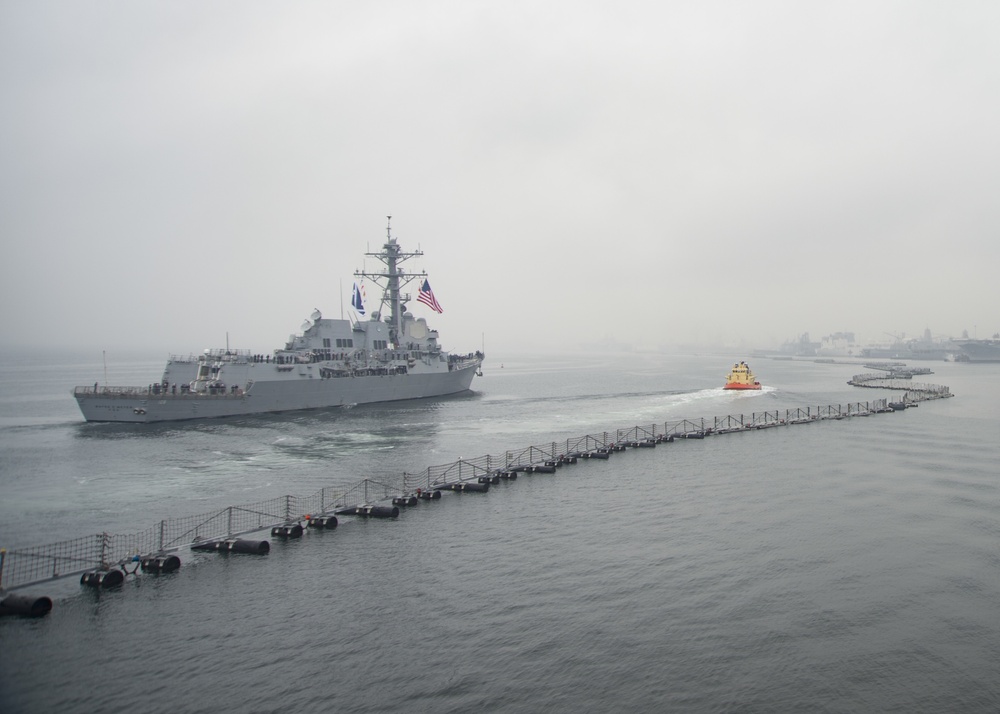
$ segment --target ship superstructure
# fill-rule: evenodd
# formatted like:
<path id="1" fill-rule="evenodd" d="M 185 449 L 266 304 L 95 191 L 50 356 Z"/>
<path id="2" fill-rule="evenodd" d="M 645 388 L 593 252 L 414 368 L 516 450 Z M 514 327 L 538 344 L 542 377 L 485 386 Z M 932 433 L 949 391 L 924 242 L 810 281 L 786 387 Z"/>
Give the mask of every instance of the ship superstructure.
<path id="1" fill-rule="evenodd" d="M 745 362 L 741 361 L 740 363 L 735 364 L 726 377 L 726 383 L 723 389 L 730 390 L 761 390 L 761 384 L 755 378 L 749 367 Z"/>
<path id="2" fill-rule="evenodd" d="M 426 273 L 407 273 L 400 268 L 401 263 L 423 252 L 403 252 L 387 225 L 386 240 L 380 252 L 365 254 L 381 261 L 385 269 L 377 272 L 355 271 L 356 278 L 369 278 L 383 289 L 380 307 L 367 319 L 327 319 L 317 309 L 283 347 L 265 355 L 239 349 L 210 349 L 199 355 L 169 357 L 160 381 L 144 387 L 78 386 L 73 393 L 87 421 L 149 422 L 194 419 L 331 407 L 442 396 L 467 391 L 485 356 L 480 352 L 455 356 L 440 348 L 437 331 L 405 309 L 410 296 L 403 288 L 418 278 L 426 286 Z"/>

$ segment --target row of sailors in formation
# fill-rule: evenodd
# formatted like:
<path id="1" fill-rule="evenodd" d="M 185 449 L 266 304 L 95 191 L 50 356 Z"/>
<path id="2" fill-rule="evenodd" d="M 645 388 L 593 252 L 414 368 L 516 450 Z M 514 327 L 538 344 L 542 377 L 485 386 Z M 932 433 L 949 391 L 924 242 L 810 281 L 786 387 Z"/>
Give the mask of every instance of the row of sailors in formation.
<path id="1" fill-rule="evenodd" d="M 171 384 L 165 380 L 163 382 L 149 385 L 148 392 L 155 395 L 171 393 L 177 395 L 179 386 L 181 395 L 191 392 L 190 384 Z M 449 355 L 449 363 L 453 364 L 474 358 L 481 359 L 485 356 L 480 350 L 475 352 L 463 355 Z M 392 370 L 377 368 L 361 370 L 356 370 L 355 373 L 379 374 L 407 373 L 405 367 L 398 367 Z M 219 380 L 208 383 L 207 388 L 210 394 L 226 394 L 226 385 Z M 347 359 L 345 354 L 325 356 L 318 353 L 309 353 L 310 361 L 315 362 L 325 359 Z M 294 363 L 297 359 L 291 356 L 276 355 L 274 360 L 276 364 Z M 254 361 L 258 362 L 263 357 L 265 363 L 270 363 L 270 356 L 254 355 Z M 240 388 L 236 385 L 232 385 L 229 389 L 233 395 L 241 393 Z M 218 368 L 212 368 L 214 373 L 218 373 Z M 98 386 L 96 382 L 93 389 L 97 391 Z M 325 376 L 335 376 L 332 372 Z M 393 354 L 396 359 L 401 358 Z"/>
<path id="2" fill-rule="evenodd" d="M 307 362 L 314 362 L 324 359 L 347 359 L 346 353 L 332 354 L 334 353 L 304 353 L 306 354 L 284 355 L 275 355 L 273 358 L 269 355 L 255 354 L 251 356 L 251 362 L 268 364 L 273 361 L 276 364 L 289 364 Z"/>
<path id="3" fill-rule="evenodd" d="M 391 368 L 385 367 L 355 369 L 347 371 L 320 368 L 320 375 L 322 379 L 349 377 L 352 376 L 380 376 L 406 374 L 408 373 L 408 369 L 406 365 L 399 365 Z"/>
<path id="4" fill-rule="evenodd" d="M 251 361 L 255 363 L 295 364 L 308 363 L 313 363 L 321 361 L 346 361 L 357 355 L 356 353 L 321 351 L 315 351 L 307 353 L 281 354 L 275 355 L 272 359 L 271 355 L 252 355 Z M 394 360 L 402 360 L 419 357 L 421 353 L 416 345 L 411 345 L 412 352 L 404 352 L 374 351 L 370 353 Z M 454 358 L 458 360 L 470 358 L 474 355 L 470 354 Z M 476 356 L 481 358 L 482 353 L 476 352 Z"/>
<path id="5" fill-rule="evenodd" d="M 466 361 L 474 358 L 482 360 L 484 357 L 484 352 L 476 350 L 476 352 L 462 355 L 449 354 L 449 362 L 453 363 Z"/>
<path id="6" fill-rule="evenodd" d="M 179 392 L 183 395 L 192 392 L 190 384 L 183 383 L 179 385 L 163 381 L 164 382 L 149 385 L 148 390 L 150 394 L 157 395 L 164 394 L 162 395 L 171 394 L 175 395 Z M 207 390 L 209 394 L 225 394 L 227 390 L 226 386 L 223 382 L 218 381 L 207 384 Z M 238 385 L 232 385 L 228 391 L 234 395 L 243 393 L 241 389 Z"/>

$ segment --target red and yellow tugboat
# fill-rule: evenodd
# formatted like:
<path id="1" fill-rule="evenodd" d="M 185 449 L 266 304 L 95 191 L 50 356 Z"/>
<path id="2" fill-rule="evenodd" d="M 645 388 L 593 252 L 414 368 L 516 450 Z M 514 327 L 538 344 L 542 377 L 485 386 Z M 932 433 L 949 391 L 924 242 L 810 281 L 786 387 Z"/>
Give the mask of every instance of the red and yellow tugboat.
<path id="1" fill-rule="evenodd" d="M 733 367 L 727 376 L 727 381 L 724 387 L 727 390 L 760 390 L 761 386 L 760 382 L 756 381 L 749 367 L 745 362 L 742 361 Z"/>

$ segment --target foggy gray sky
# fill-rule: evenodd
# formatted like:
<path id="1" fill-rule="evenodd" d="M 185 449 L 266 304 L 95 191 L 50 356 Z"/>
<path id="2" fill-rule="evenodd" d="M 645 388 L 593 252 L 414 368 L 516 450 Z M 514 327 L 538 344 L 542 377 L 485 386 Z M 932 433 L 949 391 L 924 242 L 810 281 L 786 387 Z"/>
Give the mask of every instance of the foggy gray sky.
<path id="1" fill-rule="evenodd" d="M 337 318 L 365 251 L 382 245 L 387 213 L 403 247 L 426 252 L 411 268 L 427 270 L 444 315 L 411 302 L 412 312 L 429 318 L 450 350 L 511 350 L 570 348 L 607 338 L 647 347 L 691 343 L 756 346 L 847 329 L 872 340 L 888 332 L 989 335 L 1000 330 L 1000 179 L 1000 4 L 985 2 L 159 2 L 0 2 L 0 236 L 3 242 L 1 344 L 106 349 L 134 346 L 183 353 L 226 344 L 266 352 L 280 345 L 316 307 Z"/>

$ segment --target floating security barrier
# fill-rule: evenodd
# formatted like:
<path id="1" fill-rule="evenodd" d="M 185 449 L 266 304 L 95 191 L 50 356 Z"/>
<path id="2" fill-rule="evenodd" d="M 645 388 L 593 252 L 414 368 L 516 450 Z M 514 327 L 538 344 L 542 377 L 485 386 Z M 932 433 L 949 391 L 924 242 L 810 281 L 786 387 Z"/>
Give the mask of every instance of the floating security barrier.
<path id="1" fill-rule="evenodd" d="M 644 439 L 637 442 L 637 446 L 641 448 L 654 448 L 657 443 L 654 439 Z"/>
<path id="2" fill-rule="evenodd" d="M 303 534 L 303 526 L 299 523 L 288 523 L 275 526 L 271 529 L 271 536 L 291 539 L 300 538 Z"/>
<path id="3" fill-rule="evenodd" d="M 123 571 L 113 568 L 108 570 L 97 570 L 83 573 L 81 577 L 81 585 L 86 585 L 95 588 L 111 588 L 122 584 L 125 576 Z"/>
<path id="4" fill-rule="evenodd" d="M 533 465 L 528 469 L 532 473 L 556 473 L 556 466 L 547 464 L 541 464 Z"/>
<path id="5" fill-rule="evenodd" d="M 559 464 L 577 464 L 578 454 L 567 454 L 560 456 L 558 460 Z"/>
<path id="6" fill-rule="evenodd" d="M 307 526 L 312 528 L 329 529 L 333 529 L 337 527 L 338 521 L 336 517 L 332 515 L 314 516 L 306 514 L 305 518 L 307 522 Z"/>
<path id="7" fill-rule="evenodd" d="M 395 497 L 392 500 L 392 504 L 396 506 L 413 506 L 417 505 L 418 501 L 417 497 L 414 495 L 407 496 Z"/>
<path id="8" fill-rule="evenodd" d="M 501 478 L 500 473 L 496 473 L 492 474 L 478 477 L 478 483 L 497 484 L 499 483 Z"/>
<path id="9" fill-rule="evenodd" d="M 451 484 L 447 484 L 437 487 L 440 489 L 445 489 L 460 492 L 488 492 L 490 484 L 488 483 L 453 483 Z"/>
<path id="10" fill-rule="evenodd" d="M 672 442 L 676 439 L 702 439 L 711 436 L 790 424 L 810 423 L 831 419 L 841 419 L 900 410 L 916 406 L 912 399 L 933 399 L 951 396 L 946 387 L 943 392 L 914 397 L 908 394 L 898 401 L 889 403 L 886 399 L 847 405 L 846 415 L 841 404 L 816 408 L 815 414 L 811 409 L 786 410 L 786 418 L 779 419 L 776 412 L 763 412 L 763 422 L 760 414 L 754 413 L 751 422 L 745 423 L 745 415 L 731 415 L 725 419 L 715 418 L 715 428 L 707 426 L 703 419 L 700 429 L 688 420 L 674 424 L 664 423 L 664 434 L 654 434 L 653 439 L 645 438 L 646 443 Z M 95 569 L 81 576 L 81 583 L 94 587 L 111 587 L 124 581 L 124 576 L 134 575 L 141 566 L 145 571 L 166 572 L 177 562 L 163 557 L 162 551 L 158 559 L 133 555 L 116 563 L 113 569 Z M 269 552 L 270 544 L 266 541 L 242 541 L 230 535 L 223 536 L 217 527 L 206 529 L 205 534 L 187 546 L 196 551 L 236 552 L 260 554 Z M 589 434 L 582 443 L 592 450 L 573 452 L 553 457 L 556 465 L 569 462 L 577 458 L 592 458 L 607 459 L 612 452 L 626 449 L 621 443 L 607 443 L 607 432 L 602 437 Z M 489 483 L 444 485 L 432 485 L 427 493 L 416 488 L 416 499 L 435 500 L 441 498 L 440 489 L 447 488 L 456 491 L 487 491 L 490 483 L 497 483 L 495 471 L 479 470 L 479 474 L 487 474 Z M 518 471 L 541 471 L 536 465 L 522 465 L 498 472 L 501 479 L 514 479 Z M 377 507 L 350 511 L 359 515 L 393 517 L 397 512 L 387 508 L 388 514 Z M 314 520 L 306 516 L 309 525 L 331 527 L 337 523 L 335 517 Z M 46 547 L 51 553 L 40 557 L 61 558 L 61 543 Z M 112 562 L 122 549 L 113 549 L 105 562 Z M 17 587 L 38 584 L 41 580 L 33 582 L 18 582 L 14 581 Z M 5 550 L 0 547 L 0 570 L 3 570 Z M 260 522 L 255 530 L 271 527 Z M 216 518 L 218 514 L 208 514 L 206 522 Z M 67 575 L 76 576 L 81 570 L 71 570 Z M 0 614 L 7 614 L 3 607 L 0 602 Z M 232 523 L 232 507 L 230 507 L 230 526 Z M 541 447 L 530 447 L 534 450 L 542 451 Z M 552 466 L 553 462 L 545 462 L 545 466 Z M 431 473 L 429 469 L 426 475 L 429 481 Z M 58 574 L 47 577 L 62 577 Z M 23 552 L 14 556 L 25 556 Z"/>
<path id="11" fill-rule="evenodd" d="M 213 541 L 192 545 L 190 550 L 203 551 L 212 551 L 251 554 L 267 554 L 270 549 L 270 544 L 268 540 L 257 541 L 238 539 Z"/>
<path id="12" fill-rule="evenodd" d="M 399 508 L 395 506 L 368 506 L 364 515 L 369 517 L 382 518 L 397 518 L 399 515 Z"/>
<path id="13" fill-rule="evenodd" d="M 351 515 L 356 515 L 375 518 L 397 518 L 399 514 L 399 508 L 396 506 L 385 506 L 363 505 L 342 509 L 337 511 L 338 514 Z"/>
<path id="14" fill-rule="evenodd" d="M 21 615 L 31 617 L 42 617 L 52 610 L 52 602 L 50 598 L 45 596 L 34 596 L 22 594 L 11 594 L 0 600 L 0 616 L 9 615 Z"/>
<path id="15" fill-rule="evenodd" d="M 179 557 L 175 555 L 157 555 L 155 556 L 147 556 L 141 559 L 140 563 L 141 571 L 149 573 L 168 573 L 179 569 L 181 562 Z"/>

